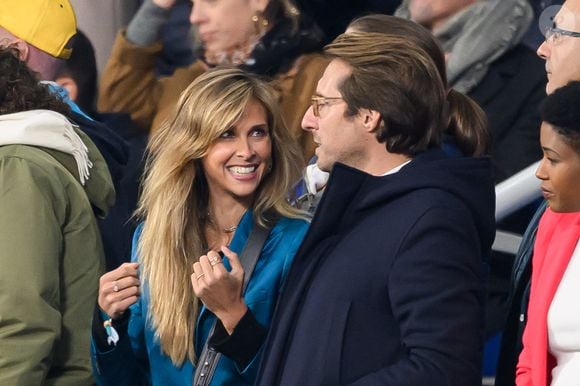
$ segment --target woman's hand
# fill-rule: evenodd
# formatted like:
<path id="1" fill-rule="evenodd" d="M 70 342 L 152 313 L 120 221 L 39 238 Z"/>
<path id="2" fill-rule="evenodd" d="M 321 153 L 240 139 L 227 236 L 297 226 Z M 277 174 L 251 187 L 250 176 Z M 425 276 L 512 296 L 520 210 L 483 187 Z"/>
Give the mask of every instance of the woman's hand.
<path id="1" fill-rule="evenodd" d="M 140 283 L 138 277 L 138 263 L 124 263 L 116 269 L 101 276 L 99 283 L 99 288 L 98 303 L 100 308 L 114 320 L 120 318 L 127 309 L 138 300 L 140 293 Z"/>
<path id="2" fill-rule="evenodd" d="M 224 246 L 220 249 L 228 259 L 232 268 L 230 272 L 226 270 L 218 253 L 213 250 L 200 257 L 199 261 L 193 264 L 193 273 L 191 277 L 192 286 L 195 293 L 202 301 L 208 309 L 214 313 L 220 320 L 226 330 L 230 335 L 239 321 L 246 313 L 247 307 L 242 298 L 242 289 L 244 274 L 243 268 L 236 253 Z"/>

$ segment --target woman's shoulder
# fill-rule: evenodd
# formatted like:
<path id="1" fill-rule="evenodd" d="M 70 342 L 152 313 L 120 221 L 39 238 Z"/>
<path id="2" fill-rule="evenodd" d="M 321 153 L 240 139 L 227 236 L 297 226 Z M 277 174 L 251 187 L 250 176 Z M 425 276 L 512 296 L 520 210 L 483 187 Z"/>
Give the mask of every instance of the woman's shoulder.
<path id="1" fill-rule="evenodd" d="M 272 230 L 272 236 L 276 236 L 281 237 L 285 239 L 295 239 L 297 236 L 301 240 L 308 229 L 310 224 L 306 219 L 284 217 L 280 217 L 277 221 L 275 225 Z"/>

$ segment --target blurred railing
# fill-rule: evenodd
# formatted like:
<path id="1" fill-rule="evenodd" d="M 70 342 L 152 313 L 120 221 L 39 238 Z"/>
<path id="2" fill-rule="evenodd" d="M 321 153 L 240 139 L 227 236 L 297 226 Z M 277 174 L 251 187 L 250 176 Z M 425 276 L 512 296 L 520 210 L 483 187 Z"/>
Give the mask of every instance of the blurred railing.
<path id="1" fill-rule="evenodd" d="M 540 181 L 535 176 L 535 172 L 539 164 L 539 160 L 496 186 L 496 210 L 495 217 L 498 222 L 502 220 L 511 214 L 527 205 L 541 196 Z M 515 234 L 497 229 L 496 236 L 492 249 L 496 251 L 515 254 L 521 241 L 521 235 Z"/>

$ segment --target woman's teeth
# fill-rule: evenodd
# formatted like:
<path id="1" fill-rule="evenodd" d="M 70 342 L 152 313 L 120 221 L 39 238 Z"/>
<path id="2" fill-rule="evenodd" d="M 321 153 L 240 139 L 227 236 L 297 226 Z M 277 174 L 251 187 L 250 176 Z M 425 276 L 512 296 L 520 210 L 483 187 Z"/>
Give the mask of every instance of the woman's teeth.
<path id="1" fill-rule="evenodd" d="M 238 166 L 234 166 L 229 168 L 230 171 L 235 174 L 244 175 L 250 174 L 256 171 L 256 166 L 242 167 Z"/>

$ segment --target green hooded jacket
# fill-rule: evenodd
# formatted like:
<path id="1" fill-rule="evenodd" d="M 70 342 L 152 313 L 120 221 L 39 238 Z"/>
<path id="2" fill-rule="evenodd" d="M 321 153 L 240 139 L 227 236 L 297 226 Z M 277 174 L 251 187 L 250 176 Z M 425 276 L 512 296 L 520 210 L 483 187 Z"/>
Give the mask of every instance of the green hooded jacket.
<path id="1" fill-rule="evenodd" d="M 89 352 L 91 320 L 98 292 L 98 282 L 104 268 L 104 256 L 95 214 L 105 215 L 114 202 L 114 190 L 110 174 L 103 158 L 93 143 L 80 130 L 74 130 L 88 149 L 88 157 L 92 166 L 88 179 L 81 185 L 76 160 L 71 154 L 41 146 L 1 143 L 2 130 L 12 123 L 0 121 L 0 386 L 59 385 L 93 385 Z"/>

